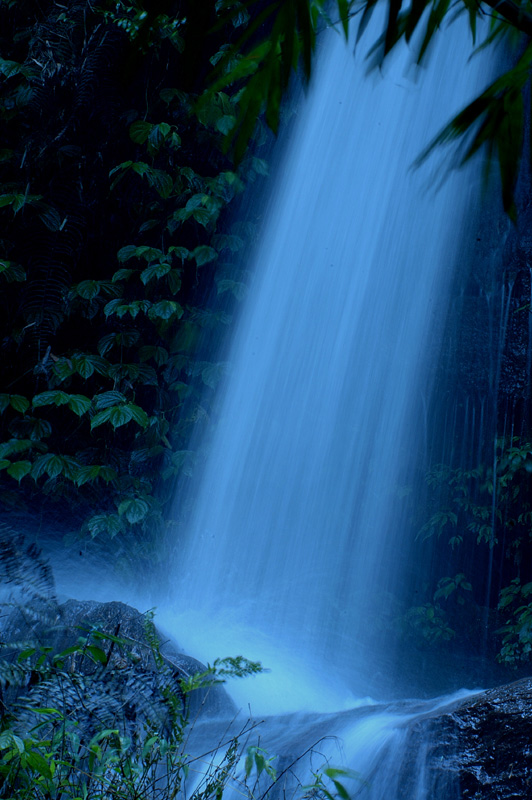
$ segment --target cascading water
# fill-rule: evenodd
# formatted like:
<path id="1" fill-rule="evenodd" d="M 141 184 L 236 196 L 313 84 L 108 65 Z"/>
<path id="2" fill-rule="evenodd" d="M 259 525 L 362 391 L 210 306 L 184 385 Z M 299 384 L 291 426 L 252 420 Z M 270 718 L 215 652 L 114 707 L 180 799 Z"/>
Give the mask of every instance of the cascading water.
<path id="1" fill-rule="evenodd" d="M 409 169 L 427 141 L 488 82 L 486 60 L 468 60 L 471 45 L 465 26 L 456 25 L 436 44 L 427 70 L 415 70 L 406 48 L 385 65 L 384 73 L 366 75 L 362 56 L 355 56 L 337 34 L 330 33 L 279 174 L 253 265 L 254 279 L 229 355 L 231 373 L 220 393 L 220 407 L 185 538 L 177 544 L 174 571 L 175 590 L 170 608 L 158 617 L 189 653 L 203 660 L 237 652 L 260 660 L 272 671 L 231 689 L 236 699 L 257 713 L 280 713 L 305 709 L 328 711 L 353 705 L 356 696 L 393 690 L 396 673 L 384 625 L 405 588 L 411 529 L 401 509 L 401 487 L 408 482 L 423 436 L 422 411 L 431 392 L 431 360 L 437 355 L 448 293 L 467 220 L 478 201 L 478 163 L 453 174 L 441 185 L 441 166 L 430 162 L 417 172 Z M 390 720 L 386 717 L 376 727 L 390 738 Z"/>
<path id="2" fill-rule="evenodd" d="M 421 435 L 421 400 L 429 394 L 429 357 L 437 353 L 441 318 L 460 247 L 463 227 L 479 193 L 475 167 L 456 172 L 440 187 L 441 168 L 410 169 L 425 143 L 486 83 L 486 63 L 478 58 L 467 64 L 470 47 L 467 31 L 454 25 L 452 46 L 441 38 L 426 70 L 415 72 L 406 49 L 380 74 L 364 75 L 364 64 L 331 32 L 279 177 L 253 266 L 255 277 L 230 354 L 231 376 L 223 388 L 220 411 L 186 537 L 177 550 L 174 627 L 184 648 L 203 658 L 225 651 L 245 653 L 272 668 L 272 697 L 267 695 L 255 710 L 293 710 L 308 702 L 309 672 L 336 674 L 357 696 L 390 680 L 385 655 L 389 645 L 376 628 L 401 585 L 411 532 L 401 515 L 400 486 L 406 482 Z M 279 697 L 280 669 L 287 697 Z"/>

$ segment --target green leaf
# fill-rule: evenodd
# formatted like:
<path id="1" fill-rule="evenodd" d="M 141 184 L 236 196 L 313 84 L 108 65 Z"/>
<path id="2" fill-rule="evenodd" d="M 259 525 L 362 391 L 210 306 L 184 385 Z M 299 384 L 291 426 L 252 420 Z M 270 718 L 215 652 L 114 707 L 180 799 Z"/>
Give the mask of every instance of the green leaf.
<path id="1" fill-rule="evenodd" d="M 251 160 L 251 165 L 253 169 L 257 174 L 265 177 L 269 175 L 269 170 L 268 163 L 263 159 L 253 156 Z"/>
<path id="2" fill-rule="evenodd" d="M 114 429 L 128 423 L 132 418 L 132 413 L 129 407 L 127 406 L 113 406 L 108 410 L 109 414 L 109 421 L 113 426 Z"/>
<path id="3" fill-rule="evenodd" d="M 124 530 L 123 522 L 117 514 L 100 514 L 92 517 L 87 524 L 91 537 L 94 538 L 100 534 L 107 534 L 112 538 Z"/>
<path id="4" fill-rule="evenodd" d="M 27 276 L 25 270 L 17 263 L 5 260 L 0 260 L 0 274 L 2 274 L 8 283 L 15 282 L 24 282 Z"/>
<path id="5" fill-rule="evenodd" d="M 53 390 L 38 394 L 33 397 L 32 404 L 34 408 L 50 405 L 60 406 L 68 404 L 71 396 L 63 391 L 57 390 Z"/>
<path id="6" fill-rule="evenodd" d="M 62 473 L 64 469 L 65 465 L 63 458 L 59 455 L 49 454 L 48 460 L 46 465 L 45 470 L 49 477 L 52 478 L 56 477 Z"/>
<path id="7" fill-rule="evenodd" d="M 79 296 L 85 299 L 89 300 L 93 300 L 100 292 L 100 286 L 97 280 L 85 280 L 76 285 L 74 289 Z"/>
<path id="8" fill-rule="evenodd" d="M 75 475 L 74 481 L 77 486 L 81 486 L 90 481 L 96 480 L 99 476 L 101 468 L 99 465 L 92 465 L 88 466 L 80 466 Z"/>
<path id="9" fill-rule="evenodd" d="M 193 250 L 191 254 L 199 267 L 214 260 L 219 256 L 216 251 L 211 247 L 204 245 L 200 245 Z"/>
<path id="10" fill-rule="evenodd" d="M 153 127 L 152 123 L 147 122 L 145 121 L 139 120 L 133 123 L 132 123 L 129 129 L 129 135 L 132 140 L 133 141 L 138 144 L 143 144 L 147 139 Z"/>
<path id="11" fill-rule="evenodd" d="M 11 464 L 7 469 L 8 474 L 19 482 L 24 477 L 29 473 L 32 467 L 31 462 L 27 461 L 18 461 Z"/>
<path id="12" fill-rule="evenodd" d="M 30 405 L 28 399 L 20 395 L 10 395 L 10 404 L 13 409 L 23 414 L 27 411 Z"/>
<path id="13" fill-rule="evenodd" d="M 160 263 L 151 265 L 147 267 L 141 272 L 140 277 L 141 281 L 145 286 L 151 279 L 158 279 L 168 274 L 171 269 L 171 265 L 165 261 Z"/>
<path id="14" fill-rule="evenodd" d="M 188 249 L 182 246 L 171 246 L 167 249 L 169 254 L 174 254 L 183 261 L 190 257 L 190 253 Z"/>
<path id="15" fill-rule="evenodd" d="M 83 395 L 69 395 L 68 406 L 78 417 L 88 412 L 91 406 L 91 400 L 87 397 Z"/>
<path id="16" fill-rule="evenodd" d="M 105 305 L 104 309 L 104 313 L 106 317 L 108 317 L 117 312 L 119 308 L 124 307 L 124 300 L 121 298 L 117 298 L 110 301 Z"/>
<path id="17" fill-rule="evenodd" d="M 150 166 L 144 162 L 133 162 L 131 165 L 132 170 L 134 172 L 142 177 L 148 174 L 152 171 Z"/>
<path id="18" fill-rule="evenodd" d="M 145 245 L 135 247 L 137 257 L 142 258 L 146 261 L 149 262 L 157 260 L 158 262 L 164 258 L 164 252 L 160 249 Z"/>
<path id="19" fill-rule="evenodd" d="M 99 476 L 105 483 L 109 483 L 117 479 L 117 472 L 113 468 L 103 465 L 100 468 Z"/>
<path id="20" fill-rule="evenodd" d="M 91 420 L 91 430 L 109 421 L 111 412 L 114 406 L 112 406 L 96 413 Z"/>
<path id="21" fill-rule="evenodd" d="M 164 365 L 168 360 L 169 355 L 167 350 L 163 347 L 150 345 L 146 345 L 139 349 L 138 354 L 140 361 L 146 361 L 151 358 L 160 366 Z"/>
<path id="22" fill-rule="evenodd" d="M 148 425 L 148 417 L 146 412 L 140 407 L 136 405 L 129 403 L 126 407 L 131 415 L 131 419 L 144 428 Z"/>
<path id="23" fill-rule="evenodd" d="M 192 215 L 195 220 L 200 224 L 206 228 L 215 216 L 213 212 L 205 208 L 197 208 L 192 211 Z"/>
<path id="24" fill-rule="evenodd" d="M 62 358 L 54 363 L 53 370 L 54 374 L 62 381 L 72 376 L 74 372 L 72 365 L 69 359 L 65 358 Z"/>
<path id="25" fill-rule="evenodd" d="M 148 316 L 152 319 L 157 318 L 167 320 L 173 317 L 181 318 L 185 310 L 176 302 L 171 300 L 163 300 L 156 303 L 149 309 Z"/>
<path id="26" fill-rule="evenodd" d="M 227 366 L 225 363 L 219 363 L 217 364 L 209 364 L 201 370 L 201 375 L 203 383 L 213 389 L 217 386 L 222 377 L 226 374 Z"/>
<path id="27" fill-rule="evenodd" d="M 52 780 L 53 775 L 49 764 L 45 758 L 36 750 L 26 753 L 26 762 L 29 767 L 39 773 L 40 775 L 48 780 Z"/>
<path id="28" fill-rule="evenodd" d="M 114 390 L 110 390 L 110 391 L 98 394 L 94 396 L 93 400 L 96 410 L 102 410 L 118 404 L 126 402 L 126 397 L 121 392 Z"/>
<path id="29" fill-rule="evenodd" d="M 146 174 L 148 182 L 158 193 L 163 199 L 167 199 L 172 192 L 174 183 L 172 177 L 165 171 L 157 169 L 151 169 Z"/>
<path id="30" fill-rule="evenodd" d="M 117 256 L 118 261 L 124 262 L 136 256 L 137 247 L 134 245 L 128 245 L 123 247 L 118 251 Z"/>
<path id="31" fill-rule="evenodd" d="M 230 135 L 235 127 L 237 121 L 235 116 L 231 115 L 223 115 L 219 117 L 215 124 L 216 129 L 220 132 L 225 135 Z"/>
<path id="32" fill-rule="evenodd" d="M 166 277 L 168 286 L 170 292 L 174 295 L 178 293 L 181 287 L 181 282 L 180 271 L 176 269 L 171 269 L 168 273 Z"/>
<path id="33" fill-rule="evenodd" d="M 147 502 L 139 498 L 130 498 L 123 501 L 120 504 L 118 508 L 118 514 L 121 516 L 125 516 L 128 521 L 132 524 L 142 521 L 147 515 L 149 511 L 149 506 Z"/>
<path id="34" fill-rule="evenodd" d="M 109 364 L 105 359 L 99 356 L 90 354 L 77 354 L 72 356 L 71 361 L 73 370 L 79 374 L 82 378 L 87 379 L 97 372 L 98 374 L 106 376 L 108 371 Z"/>
<path id="35" fill-rule="evenodd" d="M 118 270 L 113 274 L 112 279 L 112 283 L 117 283 L 121 281 L 128 280 L 131 276 L 135 274 L 135 270 L 126 268 L 123 268 Z"/>
<path id="36" fill-rule="evenodd" d="M 224 279 L 217 282 L 217 293 L 222 294 L 227 292 L 231 292 L 237 300 L 242 301 L 245 297 L 247 293 L 247 287 L 244 283 L 228 279 Z"/>
<path id="37" fill-rule="evenodd" d="M 107 663 L 107 654 L 100 648 L 94 645 L 88 645 L 83 651 L 90 656 L 93 661 L 106 665 Z"/>

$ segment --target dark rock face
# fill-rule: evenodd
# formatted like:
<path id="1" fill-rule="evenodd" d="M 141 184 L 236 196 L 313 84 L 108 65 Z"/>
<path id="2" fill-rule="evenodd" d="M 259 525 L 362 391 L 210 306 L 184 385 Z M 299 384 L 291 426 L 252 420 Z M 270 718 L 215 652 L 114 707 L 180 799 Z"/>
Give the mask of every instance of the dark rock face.
<path id="1" fill-rule="evenodd" d="M 440 797 L 450 800 L 528 800 L 532 797 L 532 677 L 515 683 L 483 692 L 451 708 L 444 709 L 437 715 L 432 715 L 413 724 L 410 734 L 410 749 L 413 759 L 405 770 L 405 800 L 415 781 L 420 764 L 414 758 L 414 754 L 424 751 L 429 790 L 426 797 Z"/>
<path id="2" fill-rule="evenodd" d="M 200 713 L 214 715 L 233 712 L 233 704 L 220 686 L 196 690 L 184 696 L 179 681 L 206 670 L 201 663 L 179 652 L 171 643 L 163 641 L 149 617 L 120 602 L 103 603 L 71 600 L 61 605 L 48 602 L 13 608 L 9 614 L 0 619 L 0 639 L 5 644 L 2 654 L 5 665 L 11 662 L 16 670 L 18 652 L 31 647 L 49 647 L 55 655 L 86 642 L 87 655 L 77 651 L 65 656 L 53 680 L 27 669 L 24 682 L 3 676 L 4 700 L 10 703 L 22 695 L 31 696 L 32 704 L 74 711 L 81 717 L 87 716 L 89 728 L 93 719 L 104 720 L 109 726 L 120 725 L 125 729 L 142 727 L 146 720 L 163 728 L 168 724 L 172 712 L 167 698 L 194 718 Z M 98 648 L 97 658 L 92 657 L 91 647 Z"/>

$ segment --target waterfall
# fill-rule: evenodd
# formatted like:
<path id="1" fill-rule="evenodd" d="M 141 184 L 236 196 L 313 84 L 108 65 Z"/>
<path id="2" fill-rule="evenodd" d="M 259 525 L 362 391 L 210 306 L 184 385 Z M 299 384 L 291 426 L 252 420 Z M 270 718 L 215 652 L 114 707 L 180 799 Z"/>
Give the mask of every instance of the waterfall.
<path id="1" fill-rule="evenodd" d="M 411 164 L 439 129 L 485 86 L 490 76 L 485 58 L 470 59 L 471 42 L 464 19 L 438 37 L 426 68 L 416 68 L 406 46 L 387 60 L 382 70 L 367 74 L 363 50 L 354 53 L 336 32 L 329 31 L 311 84 L 286 148 L 251 268 L 254 276 L 229 353 L 230 374 L 220 391 L 218 418 L 207 445 L 208 455 L 194 490 L 194 509 L 184 537 L 174 546 L 172 603 L 159 617 L 185 650 L 202 660 L 238 653 L 261 660 L 271 671 L 233 689 L 237 701 L 259 713 L 339 709 L 368 693 L 393 693 L 397 668 L 390 631 L 414 567 L 407 565 L 414 532 L 404 503 L 426 434 L 423 411 L 429 398 L 450 287 L 479 191 L 478 162 L 450 174 L 444 182 L 441 156 L 412 171 Z"/>

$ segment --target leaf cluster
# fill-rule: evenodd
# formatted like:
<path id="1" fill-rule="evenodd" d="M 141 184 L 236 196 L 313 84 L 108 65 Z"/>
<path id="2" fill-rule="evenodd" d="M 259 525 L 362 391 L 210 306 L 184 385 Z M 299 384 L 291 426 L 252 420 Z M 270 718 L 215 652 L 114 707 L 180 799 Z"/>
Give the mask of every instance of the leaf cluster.
<path id="1" fill-rule="evenodd" d="M 158 9 L 135 2 L 91 4 L 78 0 L 66 7 L 26 0 L 20 4 L 0 4 L 0 69 L 4 78 L 0 88 L 0 115 L 5 133 L 0 159 L 0 214 L 4 231 L 0 243 L 0 281 L 2 285 L 2 392 L 0 396 L 0 501 L 7 512 L 16 509 L 58 520 L 80 519 L 84 537 L 144 540 L 142 548 L 164 531 L 175 479 L 188 480 L 196 459 L 188 444 L 194 431 L 209 423 L 209 395 L 226 372 L 215 351 L 246 288 L 240 259 L 250 227 L 228 223 L 228 207 L 237 204 L 246 183 L 267 172 L 266 162 L 250 152 L 237 169 L 222 151 L 228 117 L 241 113 L 236 91 L 218 92 L 194 114 L 199 88 L 184 83 L 197 30 L 191 4 L 162 3 Z M 218 32 L 206 40 L 202 71 L 224 48 L 225 37 L 244 25 L 247 17 L 232 18 L 228 27 L 213 5 L 211 22 L 220 21 Z M 67 522 L 62 531 L 80 534 Z"/>

